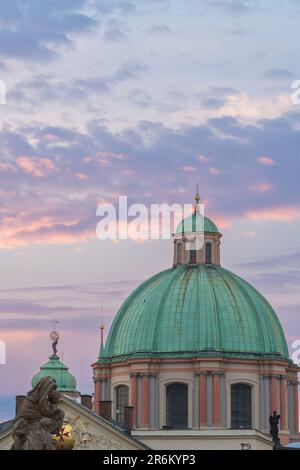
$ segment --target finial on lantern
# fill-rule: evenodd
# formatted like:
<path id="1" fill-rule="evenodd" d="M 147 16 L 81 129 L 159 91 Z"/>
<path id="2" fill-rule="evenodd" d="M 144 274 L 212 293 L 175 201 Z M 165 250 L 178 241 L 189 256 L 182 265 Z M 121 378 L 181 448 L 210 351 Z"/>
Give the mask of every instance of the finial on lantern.
<path id="1" fill-rule="evenodd" d="M 200 201 L 199 188 L 199 183 L 197 183 L 195 198 L 194 198 L 197 205 L 198 205 Z"/>
<path id="2" fill-rule="evenodd" d="M 193 213 L 195 214 L 199 212 L 199 204 L 200 200 L 199 189 L 199 184 L 197 183 L 196 189 L 196 193 L 194 199 L 195 200 L 195 204 L 193 206 Z"/>

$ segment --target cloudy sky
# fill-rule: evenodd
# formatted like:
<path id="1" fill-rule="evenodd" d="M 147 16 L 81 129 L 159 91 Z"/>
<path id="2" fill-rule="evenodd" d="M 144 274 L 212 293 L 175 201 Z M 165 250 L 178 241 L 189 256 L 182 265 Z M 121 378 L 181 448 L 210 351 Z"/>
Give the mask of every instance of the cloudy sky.
<path id="1" fill-rule="evenodd" d="M 81 392 L 92 392 L 91 364 L 97 357 L 99 346 L 100 303 L 103 298 L 106 332 L 121 302 L 138 283 L 158 271 L 170 266 L 172 259 L 171 241 L 121 242 L 99 241 L 96 237 L 96 209 L 98 201 L 116 203 L 119 195 L 126 195 L 130 203 L 191 203 L 197 181 L 206 212 L 218 225 L 223 235 L 222 264 L 249 280 L 271 301 L 283 324 L 289 344 L 300 337 L 300 269 L 300 203 L 299 199 L 300 157 L 300 106 L 292 102 L 292 82 L 300 79 L 299 53 L 300 1 L 244 0 L 0 0 L 0 79 L 6 85 L 6 105 L 0 104 L 0 338 L 7 344 L 7 365 L 0 365 L 0 421 L 13 416 L 13 396 L 28 391 L 31 378 L 50 355 L 49 334 L 52 320 L 57 317 L 62 338 L 58 349 L 75 375 Z"/>

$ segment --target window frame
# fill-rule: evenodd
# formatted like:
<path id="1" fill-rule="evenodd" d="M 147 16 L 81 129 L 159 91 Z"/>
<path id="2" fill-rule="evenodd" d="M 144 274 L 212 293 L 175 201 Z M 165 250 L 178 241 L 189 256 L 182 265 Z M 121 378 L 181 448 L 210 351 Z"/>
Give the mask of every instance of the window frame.
<path id="1" fill-rule="evenodd" d="M 205 264 L 212 264 L 213 252 L 213 247 L 211 242 L 206 242 L 205 245 Z M 208 245 L 210 250 L 209 255 L 208 257 L 208 250 L 207 252 Z"/>
<path id="2" fill-rule="evenodd" d="M 196 264 L 197 262 L 197 250 L 193 249 L 189 251 L 189 263 L 192 264 Z"/>
<path id="3" fill-rule="evenodd" d="M 166 384 L 165 389 L 165 400 L 166 426 L 175 429 L 188 429 L 189 419 L 188 412 L 189 414 L 189 385 L 183 382 L 174 382 Z M 179 387 L 182 391 L 181 397 L 180 394 Z M 170 397 L 170 393 L 174 393 L 172 397 Z M 175 416 L 174 412 L 177 412 L 177 416 Z"/>
<path id="4" fill-rule="evenodd" d="M 120 384 L 115 387 L 115 396 L 116 410 L 115 408 L 116 421 L 120 422 L 120 423 L 124 424 L 125 418 L 125 406 L 129 406 L 129 389 L 128 385 L 124 384 Z M 119 395 L 120 390 L 121 391 L 122 388 L 123 393 L 120 397 Z M 120 399 L 121 397 L 121 401 L 120 403 Z"/>
<path id="5" fill-rule="evenodd" d="M 177 246 L 177 262 L 178 264 L 182 264 L 182 243 L 178 243 Z"/>
<path id="6" fill-rule="evenodd" d="M 230 417 L 231 429 L 253 429 L 253 418 L 252 414 L 253 408 L 253 388 L 252 384 L 239 382 L 231 385 L 230 390 L 231 415 Z"/>

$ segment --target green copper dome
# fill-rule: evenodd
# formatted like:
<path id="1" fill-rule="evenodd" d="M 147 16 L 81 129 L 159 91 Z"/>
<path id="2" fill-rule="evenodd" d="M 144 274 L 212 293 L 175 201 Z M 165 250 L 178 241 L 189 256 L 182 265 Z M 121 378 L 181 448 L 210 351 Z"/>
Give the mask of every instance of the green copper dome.
<path id="1" fill-rule="evenodd" d="M 198 212 L 194 212 L 192 215 L 182 220 L 178 225 L 176 229 L 176 234 L 192 232 L 195 232 L 202 228 L 202 220 L 201 216 Z M 207 217 L 204 217 L 204 232 L 214 233 L 218 233 L 218 229 L 217 227 L 212 220 Z"/>
<path id="2" fill-rule="evenodd" d="M 48 362 L 40 367 L 40 372 L 32 378 L 32 387 L 35 387 L 40 380 L 45 377 L 49 376 L 53 378 L 56 382 L 58 391 L 64 393 L 68 393 L 77 394 L 76 385 L 76 380 L 74 376 L 68 371 L 68 367 L 60 361 L 60 358 L 54 354 L 50 357 Z"/>
<path id="3" fill-rule="evenodd" d="M 288 349 L 281 325 L 272 307 L 259 292 L 243 279 L 219 266 L 203 265 L 185 265 L 163 271 L 141 284 L 124 302 L 114 320 L 100 361 L 116 361 L 134 357 L 161 358 L 165 357 L 188 358 L 211 356 L 250 358 L 262 358 L 273 357 L 288 359 Z"/>

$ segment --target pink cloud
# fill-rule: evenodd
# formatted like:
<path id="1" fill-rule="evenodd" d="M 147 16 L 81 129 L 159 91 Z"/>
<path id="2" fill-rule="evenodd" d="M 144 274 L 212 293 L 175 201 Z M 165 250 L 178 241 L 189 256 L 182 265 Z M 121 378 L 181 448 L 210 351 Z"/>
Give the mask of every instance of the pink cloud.
<path id="1" fill-rule="evenodd" d="M 52 134 L 46 134 L 45 133 L 44 138 L 50 142 L 54 142 L 61 141 L 61 138 L 59 136 Z"/>
<path id="2" fill-rule="evenodd" d="M 9 163 L 0 162 L 0 171 L 16 171 L 16 167 L 13 165 Z"/>
<path id="3" fill-rule="evenodd" d="M 208 157 L 204 155 L 198 155 L 197 158 L 199 161 L 205 162 L 209 162 L 211 159 Z"/>
<path id="4" fill-rule="evenodd" d="M 262 165 L 269 166 L 273 166 L 277 164 L 276 161 L 271 158 L 266 156 L 263 156 L 257 159 L 257 161 Z"/>
<path id="5" fill-rule="evenodd" d="M 273 185 L 269 183 L 257 183 L 255 184 L 250 186 L 249 189 L 253 192 L 269 192 L 273 187 Z"/>
<path id="6" fill-rule="evenodd" d="M 14 249 L 28 246 L 31 244 L 65 244 L 82 243 L 96 237 L 95 228 L 89 222 L 83 223 L 84 218 L 83 214 L 69 214 L 63 209 L 55 215 L 53 206 L 48 205 L 44 216 L 44 212 L 39 210 L 34 210 L 30 207 L 21 210 L 17 210 L 17 215 L 13 217 L 8 213 L 2 212 L 0 219 L 0 249 Z M 14 196 L 5 194 L 4 197 L 10 197 L 12 200 Z"/>
<path id="7" fill-rule="evenodd" d="M 227 217 L 223 215 L 219 214 L 213 215 L 212 218 L 208 212 L 209 211 L 205 211 L 205 215 L 212 219 L 216 224 L 219 229 L 226 229 L 231 227 L 232 225 L 232 217 Z"/>
<path id="8" fill-rule="evenodd" d="M 96 239 L 95 230 L 86 230 L 79 233 L 69 233 L 63 229 L 55 231 L 50 231 L 42 234 L 37 232 L 27 233 L 16 233 L 15 236 L 6 237 L 0 240 L 0 249 L 9 250 L 28 246 L 31 244 L 42 245 L 51 244 L 66 245 L 78 243 L 84 243 L 92 239 Z"/>
<path id="9" fill-rule="evenodd" d="M 86 251 L 84 249 L 79 247 L 75 247 L 74 249 L 74 253 L 75 252 L 79 254 L 83 253 Z"/>
<path id="10" fill-rule="evenodd" d="M 257 235 L 258 234 L 254 231 L 247 231 L 249 232 L 245 232 L 244 235 L 244 236 L 249 237 L 256 237 Z"/>
<path id="11" fill-rule="evenodd" d="M 109 165 L 114 160 L 122 160 L 126 157 L 124 154 L 120 153 L 113 152 L 107 151 L 98 151 L 94 157 L 89 156 L 85 156 L 83 159 L 84 164 L 85 163 L 90 163 L 94 161 L 101 164 L 102 165 Z"/>
<path id="12" fill-rule="evenodd" d="M 20 331 L 16 331 L 12 329 L 11 330 L 7 329 L 2 331 L 1 335 L 2 341 L 3 339 L 6 343 L 15 344 L 19 346 L 20 346 L 20 343 L 29 344 L 33 341 L 38 337 L 40 333 L 39 330 L 25 330 L 21 332 Z"/>
<path id="13" fill-rule="evenodd" d="M 85 173 L 77 172 L 76 171 L 75 175 L 78 179 L 83 180 L 88 180 L 89 178 Z"/>
<path id="14" fill-rule="evenodd" d="M 51 160 L 47 158 L 35 157 L 23 156 L 17 157 L 17 163 L 20 168 L 27 173 L 31 174 L 35 177 L 45 177 L 50 173 L 57 170 L 56 166 L 54 164 Z"/>
<path id="15" fill-rule="evenodd" d="M 109 159 L 124 159 L 125 155 L 120 153 L 111 152 L 107 151 L 101 151 L 96 153 L 96 157 L 102 159 L 100 158 Z"/>
<path id="16" fill-rule="evenodd" d="M 187 172 L 195 172 L 197 170 L 196 167 L 188 165 L 187 165 L 180 167 L 180 170 Z"/>
<path id="17" fill-rule="evenodd" d="M 291 222 L 295 220 L 300 220 L 300 207 L 294 206 L 284 206 L 282 207 L 255 209 L 247 211 L 245 215 L 248 219 L 258 221 L 262 220 L 265 221 L 280 221 Z"/>
<path id="18" fill-rule="evenodd" d="M 135 175 L 135 171 L 133 170 L 123 170 L 122 173 L 124 176 L 129 176 L 127 177 L 133 176 Z"/>
<path id="19" fill-rule="evenodd" d="M 221 172 L 221 170 L 215 167 L 210 167 L 209 169 L 209 173 L 213 175 L 219 175 Z"/>

